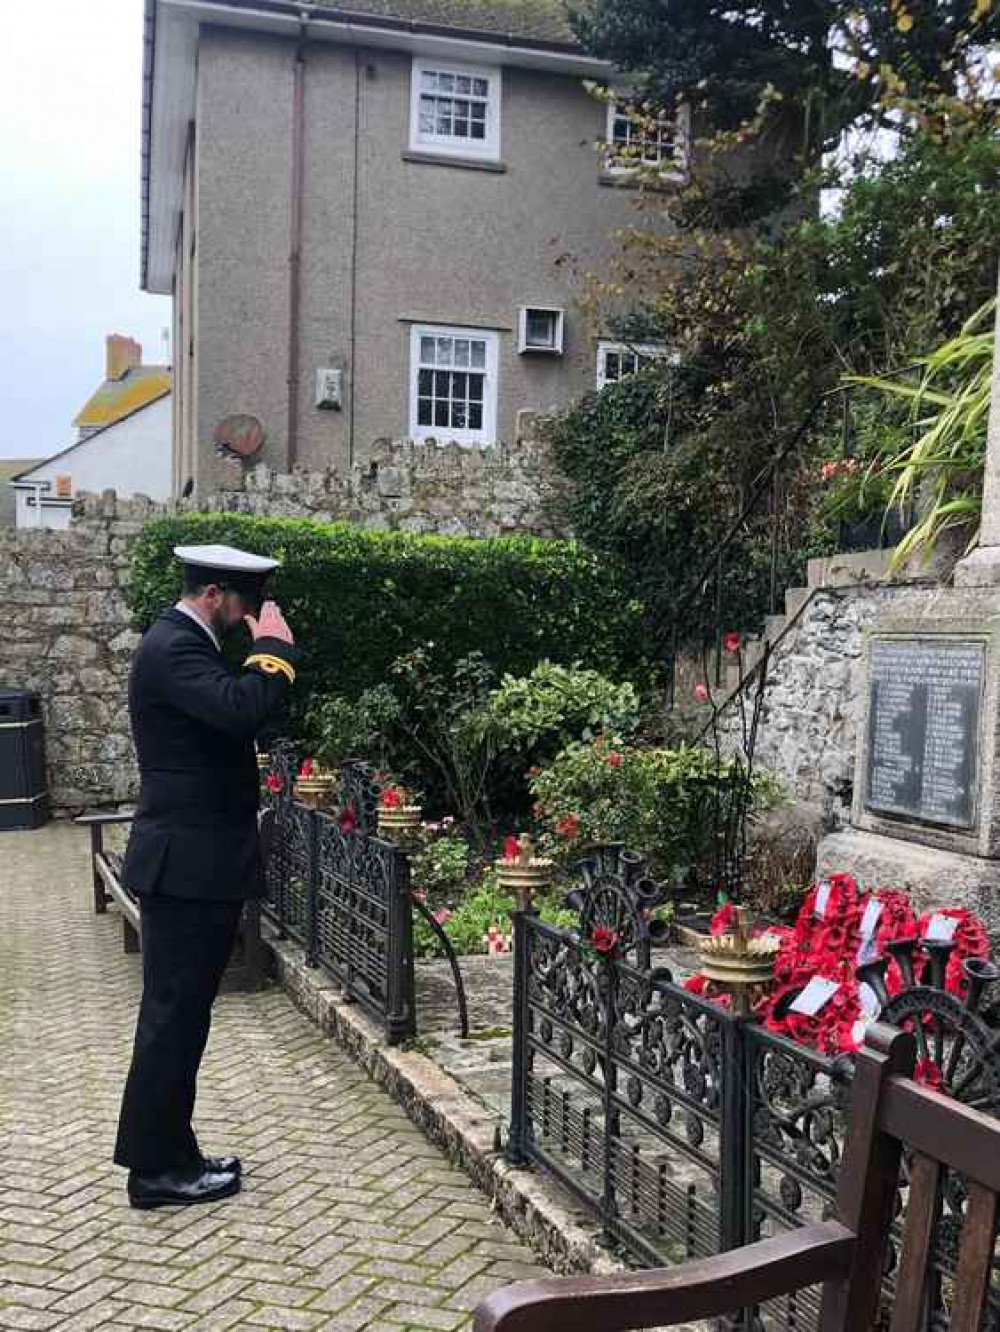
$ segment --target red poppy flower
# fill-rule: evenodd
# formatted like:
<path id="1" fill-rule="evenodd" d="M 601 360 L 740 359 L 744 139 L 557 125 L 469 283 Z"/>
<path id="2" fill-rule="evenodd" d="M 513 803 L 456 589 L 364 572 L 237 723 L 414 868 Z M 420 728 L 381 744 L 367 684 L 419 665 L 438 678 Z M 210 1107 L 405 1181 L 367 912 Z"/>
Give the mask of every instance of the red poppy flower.
<path id="1" fill-rule="evenodd" d="M 710 925 L 710 934 L 715 937 L 731 933 L 737 926 L 737 912 L 733 904 L 727 903 L 720 907 L 712 918 Z"/>
<path id="2" fill-rule="evenodd" d="M 382 793 L 380 803 L 383 808 L 388 810 L 397 808 L 403 803 L 403 797 L 398 788 L 390 787 Z"/>
<path id="3" fill-rule="evenodd" d="M 607 755 L 606 762 L 609 767 L 616 769 L 621 767 L 622 763 L 622 755 L 615 750 Z"/>
<path id="4" fill-rule="evenodd" d="M 941 1070 L 937 1063 L 932 1058 L 923 1058 L 917 1062 L 914 1071 L 914 1078 L 918 1083 L 937 1090 L 941 1090 L 943 1081 Z"/>
<path id="5" fill-rule="evenodd" d="M 735 654 L 739 652 L 741 644 L 741 639 L 739 633 L 731 632 L 725 635 L 723 639 L 724 650 L 728 653 Z"/>
<path id="6" fill-rule="evenodd" d="M 557 824 L 556 830 L 559 835 L 571 840 L 578 836 L 581 826 L 581 820 L 574 814 L 569 814 Z"/>
<path id="7" fill-rule="evenodd" d="M 338 822 L 340 830 L 344 833 L 351 833 L 356 831 L 358 824 L 357 815 L 352 807 L 347 807 L 341 812 Z"/>
<path id="8" fill-rule="evenodd" d="M 309 778 L 313 776 L 315 766 L 315 762 L 312 757 L 304 759 L 300 767 L 299 774 L 300 778 Z"/>
<path id="9" fill-rule="evenodd" d="M 511 863 L 516 862 L 520 854 L 521 848 L 519 838 L 512 835 L 505 839 L 502 859 L 506 863 Z"/>
<path id="10" fill-rule="evenodd" d="M 618 943 L 618 933 L 610 927 L 605 925 L 596 925 L 591 932 L 590 943 L 597 952 L 607 956 L 613 952 Z"/>
<path id="11" fill-rule="evenodd" d="M 284 784 L 280 776 L 275 773 L 269 773 L 265 780 L 265 784 L 268 791 L 273 795 L 281 794 L 284 788 Z"/>

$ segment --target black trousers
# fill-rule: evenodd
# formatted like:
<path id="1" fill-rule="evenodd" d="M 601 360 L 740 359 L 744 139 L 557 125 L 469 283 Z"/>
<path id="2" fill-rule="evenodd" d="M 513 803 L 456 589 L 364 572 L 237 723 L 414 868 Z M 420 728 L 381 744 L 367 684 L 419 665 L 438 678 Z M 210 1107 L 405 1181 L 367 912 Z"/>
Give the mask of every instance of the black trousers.
<path id="1" fill-rule="evenodd" d="M 239 901 L 205 901 L 164 896 L 140 898 L 143 972 L 143 989 L 131 1064 L 122 1101 L 114 1163 L 149 1174 L 197 1163 L 201 1153 L 191 1123 L 195 1103 L 197 1074 L 210 1030 L 212 1006 L 232 949 L 243 903 Z"/>

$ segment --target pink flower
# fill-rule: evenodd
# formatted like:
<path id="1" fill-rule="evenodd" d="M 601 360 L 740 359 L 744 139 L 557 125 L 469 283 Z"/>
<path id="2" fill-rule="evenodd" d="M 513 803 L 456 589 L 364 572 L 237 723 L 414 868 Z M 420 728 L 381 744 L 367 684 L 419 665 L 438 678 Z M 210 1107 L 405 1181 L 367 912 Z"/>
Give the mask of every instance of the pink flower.
<path id="1" fill-rule="evenodd" d="M 268 791 L 273 795 L 281 794 L 284 789 L 284 785 L 282 779 L 276 773 L 269 773 L 265 780 L 265 784 Z"/>
<path id="2" fill-rule="evenodd" d="M 623 759 L 621 754 L 615 751 L 612 751 L 607 755 L 606 760 L 607 765 L 613 769 L 617 769 L 621 767 Z"/>
<path id="3" fill-rule="evenodd" d="M 312 757 L 304 759 L 300 767 L 299 774 L 300 778 L 309 778 L 313 776 L 315 766 L 315 762 Z"/>
<path id="4" fill-rule="evenodd" d="M 697 683 L 694 688 L 694 696 L 698 703 L 703 704 L 709 701 L 709 692 L 707 686 L 702 683 Z"/>
<path id="5" fill-rule="evenodd" d="M 559 835 L 571 840 L 577 837 L 580 831 L 581 825 L 580 819 L 574 814 L 569 814 L 556 826 L 556 830 Z"/>
<path id="6" fill-rule="evenodd" d="M 740 651 L 741 639 L 738 633 L 732 632 L 725 635 L 723 641 L 723 645 L 726 652 L 730 654 L 735 654 Z"/>
<path id="7" fill-rule="evenodd" d="M 449 910 L 443 908 L 433 913 L 433 918 L 437 924 L 444 926 L 451 918 L 453 913 Z"/>
<path id="8" fill-rule="evenodd" d="M 502 859 L 504 863 L 512 863 L 517 861 L 520 854 L 521 848 L 519 838 L 511 834 L 505 839 Z"/>
<path id="9" fill-rule="evenodd" d="M 390 787 L 382 793 L 380 803 L 382 808 L 388 810 L 398 808 L 402 803 L 403 799 L 402 794 L 398 788 Z"/>

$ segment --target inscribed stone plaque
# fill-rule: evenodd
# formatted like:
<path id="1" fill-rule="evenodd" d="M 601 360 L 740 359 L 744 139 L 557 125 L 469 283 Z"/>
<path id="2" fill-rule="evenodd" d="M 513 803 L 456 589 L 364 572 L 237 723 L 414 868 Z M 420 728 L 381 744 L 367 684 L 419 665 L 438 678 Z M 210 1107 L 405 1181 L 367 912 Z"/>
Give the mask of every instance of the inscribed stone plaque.
<path id="1" fill-rule="evenodd" d="M 932 638 L 876 638 L 872 641 L 865 805 L 869 810 L 933 824 L 970 829 L 976 821 L 980 775 L 980 721 L 985 675 L 985 644 Z"/>

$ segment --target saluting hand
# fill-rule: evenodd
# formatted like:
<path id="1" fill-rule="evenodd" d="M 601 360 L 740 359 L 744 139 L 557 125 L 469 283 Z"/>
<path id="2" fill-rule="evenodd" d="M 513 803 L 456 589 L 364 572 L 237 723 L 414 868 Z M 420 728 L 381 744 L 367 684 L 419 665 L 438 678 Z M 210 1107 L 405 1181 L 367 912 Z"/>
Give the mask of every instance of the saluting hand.
<path id="1" fill-rule="evenodd" d="M 258 620 L 249 614 L 244 617 L 254 640 L 267 637 L 274 638 L 289 644 L 294 644 L 294 637 L 276 602 L 269 600 L 264 602 Z"/>

